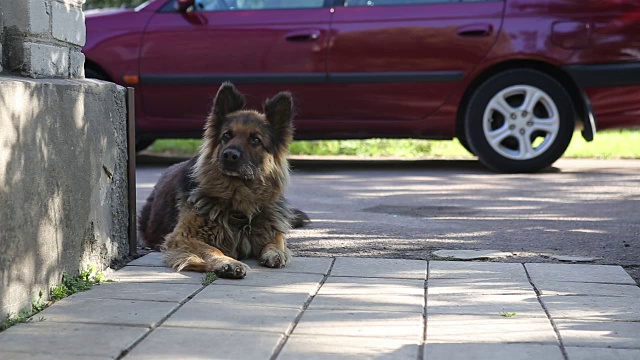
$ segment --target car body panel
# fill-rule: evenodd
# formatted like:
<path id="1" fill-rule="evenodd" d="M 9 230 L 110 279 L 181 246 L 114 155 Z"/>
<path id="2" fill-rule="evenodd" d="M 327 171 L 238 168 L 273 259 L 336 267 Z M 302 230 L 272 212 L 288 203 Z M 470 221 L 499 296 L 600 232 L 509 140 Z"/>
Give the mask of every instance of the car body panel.
<path id="1" fill-rule="evenodd" d="M 292 90 L 298 109 L 296 138 L 303 139 L 358 138 L 377 137 L 451 138 L 461 135 L 458 120 L 465 100 L 481 81 L 497 71 L 516 66 L 537 66 L 562 74 L 577 99 L 587 95 L 594 111 L 598 129 L 640 126 L 640 79 L 640 34 L 640 2 L 635 0 L 607 0 L 586 2 L 578 0 L 518 0 L 463 2 L 420 5 L 357 7 L 327 7 L 320 9 L 174 13 L 162 12 L 167 0 L 153 0 L 137 11 L 123 10 L 87 15 L 87 43 L 83 50 L 89 66 L 97 66 L 118 84 L 136 87 L 137 121 L 139 131 L 153 137 L 199 136 L 216 89 L 222 80 L 231 80 L 248 96 L 249 106 L 259 108 L 261 101 L 281 90 Z M 625 78 L 625 84 L 607 83 L 609 69 L 591 65 L 613 65 L 617 78 Z M 458 36 L 459 31 L 480 31 L 488 24 L 493 28 L 490 36 Z M 139 84 L 123 82 L 124 75 L 139 75 Z M 318 34 L 312 41 L 286 41 L 288 36 L 298 40 L 309 34 Z M 604 79 L 604 83 L 584 83 L 584 77 Z M 584 70 L 574 66 L 589 66 Z"/>

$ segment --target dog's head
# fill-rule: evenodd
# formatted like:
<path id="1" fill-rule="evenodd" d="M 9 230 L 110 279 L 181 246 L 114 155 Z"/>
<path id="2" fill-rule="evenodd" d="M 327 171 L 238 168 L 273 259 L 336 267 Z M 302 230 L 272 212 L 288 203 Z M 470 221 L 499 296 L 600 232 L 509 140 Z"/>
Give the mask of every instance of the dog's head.
<path id="1" fill-rule="evenodd" d="M 264 102 L 263 113 L 251 110 L 244 110 L 245 102 L 243 95 L 230 83 L 223 83 L 215 98 L 213 107 L 205 128 L 205 141 L 203 146 L 208 147 L 208 151 L 215 166 L 219 166 L 219 171 L 226 176 L 246 180 L 256 180 L 273 171 L 281 171 L 286 165 L 286 157 L 293 134 L 292 120 L 293 114 L 293 102 L 290 92 L 281 92 Z"/>

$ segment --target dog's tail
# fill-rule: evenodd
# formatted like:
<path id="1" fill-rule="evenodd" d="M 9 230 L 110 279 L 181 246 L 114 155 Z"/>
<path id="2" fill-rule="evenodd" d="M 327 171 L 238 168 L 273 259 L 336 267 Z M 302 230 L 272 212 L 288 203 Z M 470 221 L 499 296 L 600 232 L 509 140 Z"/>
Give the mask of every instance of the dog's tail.
<path id="1" fill-rule="evenodd" d="M 296 208 L 292 208 L 291 211 L 292 215 L 290 219 L 290 221 L 292 228 L 298 228 L 303 227 L 311 222 L 311 221 L 307 214 L 300 210 Z"/>

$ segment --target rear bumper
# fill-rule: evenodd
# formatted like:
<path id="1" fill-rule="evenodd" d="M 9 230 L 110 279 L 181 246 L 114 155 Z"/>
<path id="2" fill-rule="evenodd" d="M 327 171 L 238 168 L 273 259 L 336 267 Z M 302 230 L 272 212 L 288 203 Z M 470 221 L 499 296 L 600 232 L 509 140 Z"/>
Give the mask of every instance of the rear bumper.
<path id="1" fill-rule="evenodd" d="M 640 61 L 631 63 L 591 64 L 565 66 L 564 70 L 568 72 L 576 83 L 583 91 L 591 105 L 597 124 L 597 129 L 601 130 L 613 128 L 621 128 L 640 127 Z"/>

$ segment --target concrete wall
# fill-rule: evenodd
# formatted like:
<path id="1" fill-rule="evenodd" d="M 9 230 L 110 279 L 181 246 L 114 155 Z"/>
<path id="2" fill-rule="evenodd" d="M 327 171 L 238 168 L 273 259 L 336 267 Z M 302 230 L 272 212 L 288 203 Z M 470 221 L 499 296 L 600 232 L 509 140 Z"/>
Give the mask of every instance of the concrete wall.
<path id="1" fill-rule="evenodd" d="M 111 83 L 84 79 L 84 57 L 80 51 L 85 39 L 84 17 L 81 7 L 84 0 L 0 0 L 0 63 L 2 67 L 0 77 L 0 320 L 25 308 L 41 293 L 46 297 L 51 287 L 60 283 L 62 273 L 76 274 L 90 263 L 103 270 L 111 261 L 128 255 L 127 161 L 125 89 Z"/>

